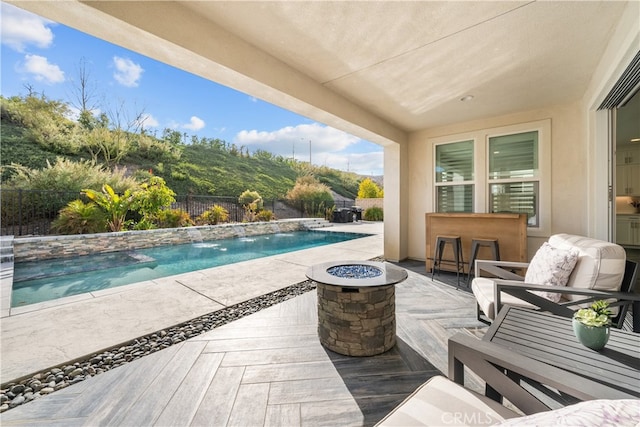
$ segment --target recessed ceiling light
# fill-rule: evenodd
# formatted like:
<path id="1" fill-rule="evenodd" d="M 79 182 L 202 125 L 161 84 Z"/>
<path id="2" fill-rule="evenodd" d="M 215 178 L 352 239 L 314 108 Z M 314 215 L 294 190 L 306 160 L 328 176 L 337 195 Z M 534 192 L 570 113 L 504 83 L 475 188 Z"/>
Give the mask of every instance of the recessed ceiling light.
<path id="1" fill-rule="evenodd" d="M 473 100 L 474 98 L 474 96 L 472 95 L 467 95 L 465 96 L 461 98 L 460 97 L 460 101 L 464 101 L 462 102 Z"/>

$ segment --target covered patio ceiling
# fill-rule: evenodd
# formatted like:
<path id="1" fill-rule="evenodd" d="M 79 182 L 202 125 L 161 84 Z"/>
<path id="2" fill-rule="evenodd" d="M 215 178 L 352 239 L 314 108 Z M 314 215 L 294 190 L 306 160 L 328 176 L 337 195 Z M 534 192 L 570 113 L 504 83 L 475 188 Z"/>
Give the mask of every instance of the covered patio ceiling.
<path id="1" fill-rule="evenodd" d="M 400 2 L 312 1 L 8 1 L 17 6 L 205 78 L 246 93 L 302 115 L 382 145 L 405 142 L 413 131 L 576 101 L 582 97 L 612 33 L 626 6 L 626 2 L 526 1 L 491 2 L 421 1 Z M 474 97 L 469 101 L 461 101 L 467 94 Z"/>

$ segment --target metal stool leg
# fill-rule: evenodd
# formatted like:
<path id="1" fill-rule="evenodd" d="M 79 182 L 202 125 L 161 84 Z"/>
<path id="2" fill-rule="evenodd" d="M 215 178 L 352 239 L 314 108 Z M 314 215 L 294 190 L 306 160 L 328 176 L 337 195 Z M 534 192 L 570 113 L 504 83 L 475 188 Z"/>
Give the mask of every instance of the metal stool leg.
<path id="1" fill-rule="evenodd" d="M 442 255 L 444 248 L 445 241 L 438 237 L 436 241 L 436 246 L 434 255 L 434 259 L 432 269 L 432 281 L 434 278 L 434 276 L 436 268 L 438 268 L 438 274 L 440 270 L 440 264 L 442 259 Z"/>
<path id="2" fill-rule="evenodd" d="M 474 271 L 474 265 L 480 246 L 489 247 L 492 251 L 493 260 L 500 261 L 499 248 L 497 239 L 472 239 L 472 243 L 471 256 L 469 265 L 469 269 L 467 277 L 467 288 L 470 285 L 472 272 Z"/>
<path id="3" fill-rule="evenodd" d="M 464 269 L 464 264 L 461 243 L 461 239 L 459 238 L 453 241 L 454 248 L 456 268 L 457 282 L 456 289 L 458 289 L 460 285 L 460 268 Z"/>
<path id="4" fill-rule="evenodd" d="M 478 242 L 474 240 L 472 240 L 471 257 L 470 256 L 469 270 L 467 276 L 467 281 L 466 286 L 469 287 L 471 279 L 472 272 L 474 268 L 475 258 L 476 260 L 478 250 L 479 248 Z"/>

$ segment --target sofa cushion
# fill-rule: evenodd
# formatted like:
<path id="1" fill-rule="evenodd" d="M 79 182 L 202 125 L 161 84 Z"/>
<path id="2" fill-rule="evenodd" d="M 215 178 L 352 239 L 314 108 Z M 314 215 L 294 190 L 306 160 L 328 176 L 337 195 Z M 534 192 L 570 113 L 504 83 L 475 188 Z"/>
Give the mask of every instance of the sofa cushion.
<path id="1" fill-rule="evenodd" d="M 517 414 L 497 402 L 463 387 L 443 376 L 435 376 L 422 385 L 375 426 L 381 427 L 402 426 L 459 426 L 492 425 L 517 416 Z"/>
<path id="2" fill-rule="evenodd" d="M 551 411 L 547 411 L 506 421 L 498 424 L 502 426 L 560 426 L 583 427 L 594 426 L 637 427 L 640 422 L 640 401 L 633 399 L 611 400 L 600 399 L 582 402 Z"/>
<path id="3" fill-rule="evenodd" d="M 576 248 L 561 248 L 555 247 L 545 242 L 538 250 L 532 259 L 527 270 L 524 281 L 529 284 L 533 284 L 549 286 L 558 286 L 562 287 L 566 285 L 577 261 L 579 253 Z M 530 291 L 556 303 L 560 301 L 562 294 L 558 293 L 539 291 Z"/>
<path id="4" fill-rule="evenodd" d="M 550 237 L 548 243 L 555 248 L 569 250 L 574 247 L 579 253 L 577 262 L 567 283 L 568 287 L 600 290 L 607 291 L 619 291 L 621 286 L 625 268 L 626 255 L 624 249 L 616 244 L 586 237 L 566 234 L 557 234 Z M 581 299 L 581 295 L 568 295 L 564 296 L 569 300 L 575 301 Z"/>
<path id="5" fill-rule="evenodd" d="M 472 284 L 472 290 L 479 306 L 488 318 L 493 319 L 495 318 L 494 285 L 494 281 L 489 278 L 478 277 L 473 279 Z M 536 308 L 536 306 L 506 293 L 501 292 L 501 305 L 509 305 L 527 308 Z"/>

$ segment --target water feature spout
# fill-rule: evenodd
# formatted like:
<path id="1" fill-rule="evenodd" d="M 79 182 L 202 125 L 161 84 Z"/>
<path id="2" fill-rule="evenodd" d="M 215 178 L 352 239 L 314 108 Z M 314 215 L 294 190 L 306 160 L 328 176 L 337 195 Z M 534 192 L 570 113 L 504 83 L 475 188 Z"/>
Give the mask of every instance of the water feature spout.
<path id="1" fill-rule="evenodd" d="M 233 228 L 235 232 L 237 237 L 246 237 L 246 235 L 245 228 L 241 226 L 233 226 Z"/>
<path id="2" fill-rule="evenodd" d="M 272 229 L 274 233 L 280 233 L 281 231 L 279 227 L 278 223 L 273 222 L 270 224 Z"/>
<path id="3" fill-rule="evenodd" d="M 200 234 L 200 230 L 193 228 L 186 228 L 187 233 L 191 239 L 191 243 L 201 243 L 203 242 L 203 238 L 201 232 Z"/>

